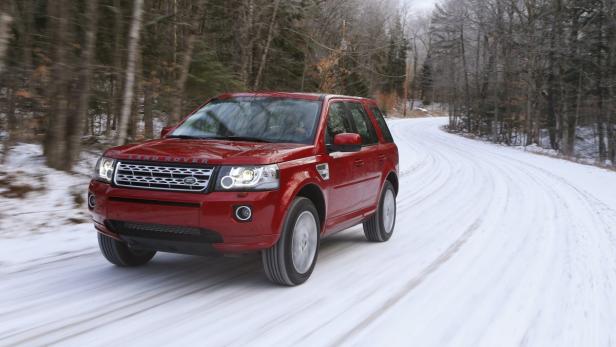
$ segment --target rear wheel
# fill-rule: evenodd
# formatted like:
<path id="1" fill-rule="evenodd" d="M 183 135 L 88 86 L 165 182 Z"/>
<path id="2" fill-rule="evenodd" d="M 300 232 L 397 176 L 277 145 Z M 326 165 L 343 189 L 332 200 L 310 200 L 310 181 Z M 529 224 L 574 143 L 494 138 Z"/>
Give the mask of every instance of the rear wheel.
<path id="1" fill-rule="evenodd" d="M 316 262 L 320 238 L 320 224 L 317 211 L 312 202 L 308 198 L 299 197 L 294 200 L 290 208 L 284 223 L 281 237 L 273 247 L 262 252 L 262 260 L 266 276 L 271 281 L 277 284 L 290 286 L 302 284 L 310 277 Z"/>
<path id="2" fill-rule="evenodd" d="M 143 265 L 152 259 L 156 252 L 154 251 L 131 249 L 126 243 L 121 242 L 98 232 L 98 241 L 101 252 L 109 262 L 115 265 L 123 267 L 130 267 Z"/>
<path id="3" fill-rule="evenodd" d="M 395 226 L 396 214 L 396 209 L 395 192 L 392 184 L 388 181 L 386 181 L 379 201 L 379 205 L 375 214 L 371 216 L 368 220 L 363 223 L 364 233 L 367 239 L 372 242 L 385 242 L 391 238 Z"/>

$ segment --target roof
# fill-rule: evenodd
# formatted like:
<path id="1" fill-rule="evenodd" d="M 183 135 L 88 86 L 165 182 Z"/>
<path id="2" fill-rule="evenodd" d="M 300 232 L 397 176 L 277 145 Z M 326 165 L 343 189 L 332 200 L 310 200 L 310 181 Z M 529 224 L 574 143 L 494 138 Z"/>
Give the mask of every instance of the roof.
<path id="1" fill-rule="evenodd" d="M 264 91 L 258 92 L 250 92 L 230 93 L 226 93 L 219 96 L 222 99 L 234 97 L 281 97 L 301 99 L 310 100 L 322 100 L 336 98 L 347 98 L 361 100 L 372 100 L 372 99 L 360 97 L 330 94 L 318 93 L 290 92 Z"/>

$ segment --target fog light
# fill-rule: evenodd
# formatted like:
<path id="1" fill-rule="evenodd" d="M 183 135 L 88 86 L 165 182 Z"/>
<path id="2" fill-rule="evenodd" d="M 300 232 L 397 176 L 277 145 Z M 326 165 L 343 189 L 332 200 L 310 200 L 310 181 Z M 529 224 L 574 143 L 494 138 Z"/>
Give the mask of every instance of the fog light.
<path id="1" fill-rule="evenodd" d="M 252 211 L 250 207 L 248 206 L 239 206 L 235 208 L 235 218 L 240 221 L 245 222 L 251 220 L 252 215 Z"/>
<path id="2" fill-rule="evenodd" d="M 96 205 L 96 199 L 95 195 L 89 192 L 87 201 L 88 203 L 88 207 L 93 210 Z"/>

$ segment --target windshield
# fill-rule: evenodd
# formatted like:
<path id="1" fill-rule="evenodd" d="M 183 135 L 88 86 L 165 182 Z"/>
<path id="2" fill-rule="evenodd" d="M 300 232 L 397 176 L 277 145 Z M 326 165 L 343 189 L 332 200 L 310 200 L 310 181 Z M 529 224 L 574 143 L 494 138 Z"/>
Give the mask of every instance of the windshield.
<path id="1" fill-rule="evenodd" d="M 320 101 L 267 97 L 237 97 L 223 100 L 214 99 L 196 112 L 167 137 L 209 139 L 218 139 L 241 140 L 259 142 L 290 143 L 312 144 L 314 139 L 320 105 Z"/>

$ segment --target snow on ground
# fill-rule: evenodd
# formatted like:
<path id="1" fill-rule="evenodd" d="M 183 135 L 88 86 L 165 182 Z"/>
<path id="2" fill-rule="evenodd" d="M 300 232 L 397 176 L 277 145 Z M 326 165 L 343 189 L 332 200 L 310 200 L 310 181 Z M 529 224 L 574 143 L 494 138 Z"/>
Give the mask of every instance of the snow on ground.
<path id="1" fill-rule="evenodd" d="M 324 240 L 313 277 L 299 288 L 272 287 L 263 277 L 258 256 L 213 259 L 160 253 L 145 268 L 127 269 L 111 267 L 98 253 L 92 230 L 79 251 L 69 251 L 73 256 L 38 261 L 34 266 L 15 268 L 0 275 L 0 345 L 111 345 L 115 344 L 148 345 L 293 345 L 316 346 L 346 345 L 491 346 L 610 346 L 616 338 L 616 173 L 452 135 L 440 130 L 446 119 L 430 118 L 409 120 L 395 120 L 390 123 L 401 153 L 397 227 L 393 238 L 385 244 L 366 243 L 358 226 Z M 47 238 L 64 230 L 31 237 L 26 243 L 32 253 L 64 241 Z M 2 251 L 0 259 L 12 258 L 16 253 Z"/>
<path id="2" fill-rule="evenodd" d="M 551 148 L 548 129 L 541 129 L 539 134 L 538 143 L 534 143 L 530 145 L 526 145 L 527 137 L 524 135 L 515 136 L 512 140 L 511 146 L 528 152 L 560 158 L 565 158 L 580 163 L 591 165 L 606 166 L 610 166 L 611 162 L 600 163 L 599 159 L 598 138 L 596 130 L 591 126 L 578 126 L 576 129 L 576 135 L 574 147 L 574 154 L 570 157 L 566 157 L 560 152 Z M 492 138 L 489 134 L 478 137 L 465 132 L 462 135 L 480 139 L 487 142 L 491 142 Z M 608 142 L 607 136 L 605 141 Z"/>
<path id="3" fill-rule="evenodd" d="M 87 248 L 91 248 L 92 227 L 86 205 L 87 185 L 97 157 L 89 153 L 84 154 L 83 158 L 75 168 L 75 174 L 70 174 L 45 167 L 40 145 L 31 144 L 19 144 L 12 149 L 6 163 L 0 166 L 0 250 L 0 274 L 17 269 L 67 257 L 71 257 Z"/>

